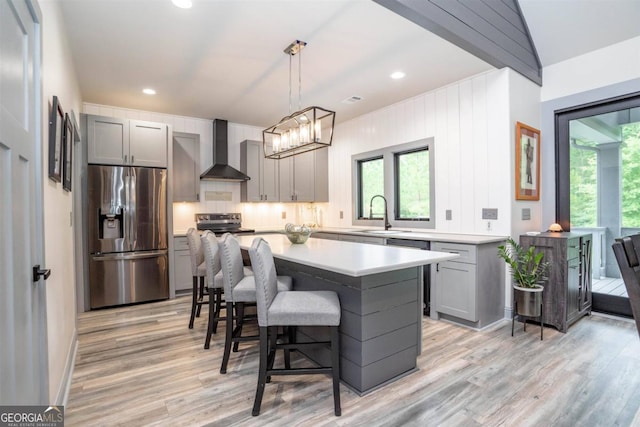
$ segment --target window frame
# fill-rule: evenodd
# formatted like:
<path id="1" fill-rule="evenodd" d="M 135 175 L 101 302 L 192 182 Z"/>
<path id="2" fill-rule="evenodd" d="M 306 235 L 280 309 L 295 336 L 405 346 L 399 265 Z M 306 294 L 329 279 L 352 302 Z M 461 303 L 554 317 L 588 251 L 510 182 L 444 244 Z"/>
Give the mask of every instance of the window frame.
<path id="1" fill-rule="evenodd" d="M 426 138 L 410 142 L 382 148 L 380 149 L 352 155 L 352 225 L 357 226 L 384 227 L 384 221 L 380 218 L 369 219 L 363 216 L 365 207 L 360 204 L 360 197 L 362 185 L 360 181 L 360 163 L 378 158 L 383 158 L 384 192 L 383 196 L 387 199 L 388 220 L 392 227 L 401 228 L 415 228 L 434 229 L 436 218 L 435 189 L 435 170 L 434 166 L 435 160 L 434 138 Z M 430 214 L 429 218 L 403 219 L 398 219 L 398 171 L 396 165 L 396 156 L 426 149 L 429 153 L 429 207 Z"/>

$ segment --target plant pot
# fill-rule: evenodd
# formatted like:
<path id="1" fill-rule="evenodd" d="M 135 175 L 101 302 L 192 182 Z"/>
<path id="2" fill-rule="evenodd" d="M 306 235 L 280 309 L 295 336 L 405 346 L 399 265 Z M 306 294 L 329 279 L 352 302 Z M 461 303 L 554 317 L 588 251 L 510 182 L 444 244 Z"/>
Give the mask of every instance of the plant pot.
<path id="1" fill-rule="evenodd" d="M 531 317 L 537 317 L 541 316 L 542 293 L 544 288 L 540 285 L 536 285 L 536 287 L 531 288 L 527 288 L 514 285 L 513 287 L 514 291 L 515 309 L 517 309 L 517 314 L 519 315 Z"/>

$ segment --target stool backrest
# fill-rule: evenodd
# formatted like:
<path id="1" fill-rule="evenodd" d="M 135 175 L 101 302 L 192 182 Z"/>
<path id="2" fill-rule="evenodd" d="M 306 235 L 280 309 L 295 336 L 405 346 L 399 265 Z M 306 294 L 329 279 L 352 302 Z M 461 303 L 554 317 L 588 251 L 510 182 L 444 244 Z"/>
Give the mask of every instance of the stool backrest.
<path id="1" fill-rule="evenodd" d="M 201 237 L 202 246 L 207 273 L 206 274 L 208 287 L 214 287 L 214 279 L 216 275 L 221 269 L 218 241 L 214 233 L 209 230 L 206 230 Z"/>
<path id="2" fill-rule="evenodd" d="M 235 237 L 228 233 L 225 233 L 219 242 L 220 256 L 220 260 L 223 277 L 225 299 L 233 299 L 233 290 L 238 283 L 244 278 L 244 269 L 241 249 L 238 242 Z"/>
<path id="3" fill-rule="evenodd" d="M 256 300 L 258 319 L 258 325 L 264 327 L 269 326 L 268 319 L 268 311 L 278 292 L 277 285 L 277 276 L 273 256 L 269 245 L 263 238 L 257 237 L 253 241 L 249 253 L 255 279 L 256 289 Z"/>
<path id="4" fill-rule="evenodd" d="M 190 254 L 191 267 L 193 276 L 198 276 L 198 267 L 204 260 L 204 256 L 202 248 L 200 235 L 197 230 L 193 228 L 189 228 L 186 235 Z"/>
<path id="5" fill-rule="evenodd" d="M 628 237 L 618 238 L 612 246 L 627 292 L 638 332 L 640 336 L 640 240 L 640 234 L 636 234 Z"/>

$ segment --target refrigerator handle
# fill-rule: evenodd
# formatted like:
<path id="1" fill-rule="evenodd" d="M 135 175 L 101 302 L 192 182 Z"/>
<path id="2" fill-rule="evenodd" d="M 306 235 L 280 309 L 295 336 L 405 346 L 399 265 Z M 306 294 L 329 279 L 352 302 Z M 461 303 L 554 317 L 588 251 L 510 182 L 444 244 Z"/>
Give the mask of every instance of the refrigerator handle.
<path id="1" fill-rule="evenodd" d="M 130 227 L 131 249 L 134 250 L 137 246 L 137 202 L 136 198 L 137 192 L 137 184 L 136 169 L 132 167 L 128 169 L 130 173 L 129 192 L 129 197 L 130 219 L 131 220 Z"/>
<path id="2" fill-rule="evenodd" d="M 167 256 L 167 250 L 159 250 L 157 251 L 153 251 L 133 253 L 116 253 L 110 254 L 92 255 L 92 261 L 115 261 L 143 259 L 160 257 Z"/>

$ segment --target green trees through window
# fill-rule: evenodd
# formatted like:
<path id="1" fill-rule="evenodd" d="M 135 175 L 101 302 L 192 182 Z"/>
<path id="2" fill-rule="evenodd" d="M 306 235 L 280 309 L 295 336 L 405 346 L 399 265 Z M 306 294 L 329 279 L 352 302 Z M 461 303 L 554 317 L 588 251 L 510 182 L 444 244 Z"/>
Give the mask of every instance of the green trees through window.
<path id="1" fill-rule="evenodd" d="M 429 198 L 430 184 L 429 152 L 427 148 L 409 152 L 395 154 L 396 180 L 397 189 L 396 190 L 398 217 L 400 219 L 428 219 L 430 215 L 430 202 Z"/>
<path id="2" fill-rule="evenodd" d="M 370 219 L 381 220 L 385 212 L 384 200 L 376 197 L 371 205 L 372 198 L 376 195 L 382 195 L 386 199 L 388 219 L 393 226 L 425 228 L 434 228 L 434 193 L 433 139 L 429 138 L 388 147 L 352 156 L 353 166 L 355 209 L 354 225 L 371 225 Z"/>
<path id="3" fill-rule="evenodd" d="M 591 141 L 581 140 L 576 140 L 571 144 L 570 157 L 570 201 L 571 223 L 572 227 L 598 227 L 598 156 L 597 145 Z M 620 167 L 621 175 L 621 204 L 622 228 L 640 228 L 640 123 L 637 122 L 621 126 L 621 142 L 620 151 L 621 163 Z M 610 189 L 602 188 L 599 191 L 610 191 Z"/>

